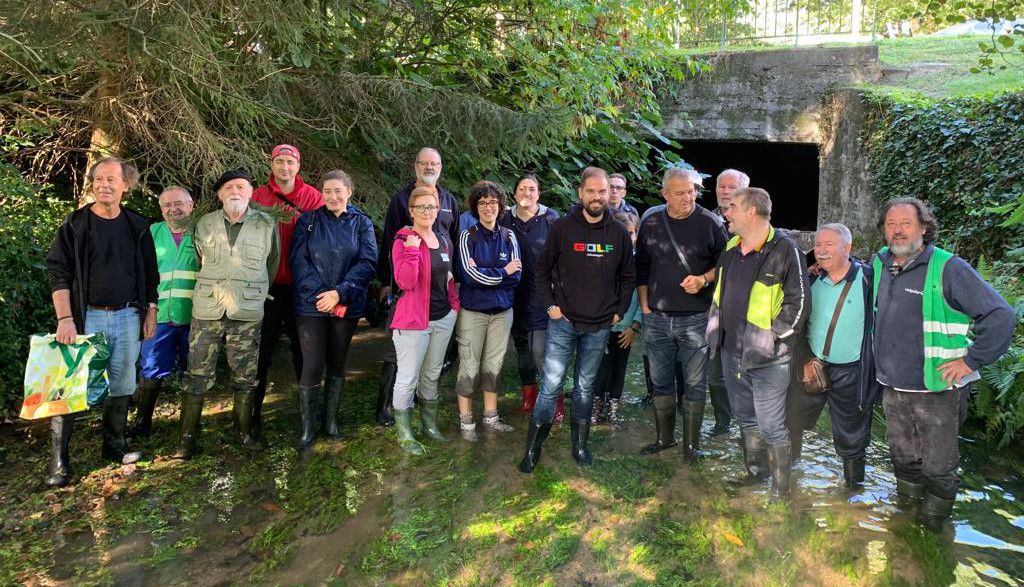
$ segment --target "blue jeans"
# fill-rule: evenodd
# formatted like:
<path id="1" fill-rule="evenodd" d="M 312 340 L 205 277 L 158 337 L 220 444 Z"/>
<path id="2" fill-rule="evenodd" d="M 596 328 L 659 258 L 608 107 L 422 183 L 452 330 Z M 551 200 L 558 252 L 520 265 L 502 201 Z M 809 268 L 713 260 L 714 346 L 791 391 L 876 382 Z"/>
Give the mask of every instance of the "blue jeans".
<path id="1" fill-rule="evenodd" d="M 110 345 L 110 355 L 107 371 L 107 388 L 111 397 L 131 396 L 136 390 L 136 366 L 139 356 L 141 344 L 141 332 L 139 311 L 135 308 L 125 308 L 111 311 L 88 308 L 85 320 L 85 334 L 93 334 L 101 331 L 107 335 Z M 94 393 L 90 391 L 90 398 Z"/>
<path id="2" fill-rule="evenodd" d="M 610 328 L 604 328 L 595 332 L 578 332 L 570 321 L 564 318 L 560 320 L 549 320 L 546 338 L 543 377 L 533 415 L 534 422 L 541 425 L 551 424 L 554 418 L 556 400 L 562 392 L 565 376 L 574 353 L 576 357 L 576 381 L 574 386 L 572 404 L 572 418 L 591 418 L 593 403 L 592 393 L 594 385 L 610 332 Z"/>
<path id="3" fill-rule="evenodd" d="M 704 403 L 707 396 L 707 380 L 708 348 L 705 336 L 707 325 L 707 312 L 685 316 L 670 316 L 656 311 L 643 316 L 643 326 L 642 331 L 645 349 L 649 358 L 651 375 L 655 396 L 675 395 L 676 391 L 675 380 L 675 366 L 678 362 L 682 367 L 685 400 Z"/>
<path id="4" fill-rule="evenodd" d="M 157 323 L 156 333 L 153 338 L 142 342 L 141 349 L 141 370 L 143 378 L 152 379 L 163 379 L 175 375 L 180 376 L 187 370 L 188 362 L 188 344 L 190 325 L 180 325 L 169 323 Z"/>
<path id="5" fill-rule="evenodd" d="M 787 393 L 790 380 L 790 360 L 767 364 L 743 371 L 739 367 L 740 358 L 727 351 L 723 350 L 721 354 L 725 384 L 733 416 L 743 430 L 758 429 L 769 446 L 785 446 L 790 442 L 786 420 Z"/>

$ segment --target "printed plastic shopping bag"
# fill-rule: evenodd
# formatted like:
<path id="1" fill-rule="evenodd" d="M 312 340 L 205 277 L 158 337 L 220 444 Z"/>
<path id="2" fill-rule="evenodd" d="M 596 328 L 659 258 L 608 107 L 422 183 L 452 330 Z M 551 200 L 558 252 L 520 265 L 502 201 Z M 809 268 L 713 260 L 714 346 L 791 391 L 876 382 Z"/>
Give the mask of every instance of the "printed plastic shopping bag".
<path id="1" fill-rule="evenodd" d="M 80 412 L 100 403 L 106 394 L 108 387 L 106 369 L 110 354 L 108 340 L 104 333 L 79 335 L 74 343 L 66 345 L 57 342 L 53 334 L 33 335 L 30 340 L 30 350 L 25 373 L 24 398 L 20 416 L 26 419 L 37 419 Z"/>

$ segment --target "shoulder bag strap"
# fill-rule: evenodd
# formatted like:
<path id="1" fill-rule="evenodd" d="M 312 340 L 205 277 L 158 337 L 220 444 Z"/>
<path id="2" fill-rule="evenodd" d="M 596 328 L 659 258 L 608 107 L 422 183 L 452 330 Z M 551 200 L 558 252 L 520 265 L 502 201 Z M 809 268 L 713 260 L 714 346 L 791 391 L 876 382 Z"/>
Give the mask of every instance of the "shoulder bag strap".
<path id="1" fill-rule="evenodd" d="M 673 247 L 685 271 L 687 276 L 694 274 L 675 238 L 670 226 L 666 210 L 662 209 L 661 214 L 666 231 L 671 241 Z"/>
<path id="2" fill-rule="evenodd" d="M 846 298 L 854 280 L 847 279 L 842 291 L 838 299 L 827 333 L 823 350 L 823 354 L 826 359 L 829 355 L 834 333 L 839 318 Z"/>

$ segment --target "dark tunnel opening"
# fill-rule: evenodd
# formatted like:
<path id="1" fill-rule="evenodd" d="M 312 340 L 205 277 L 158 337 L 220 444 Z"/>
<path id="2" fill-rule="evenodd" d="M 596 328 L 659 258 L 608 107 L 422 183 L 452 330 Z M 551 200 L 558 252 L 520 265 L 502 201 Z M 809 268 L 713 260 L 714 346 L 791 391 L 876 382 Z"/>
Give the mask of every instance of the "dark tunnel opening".
<path id="1" fill-rule="evenodd" d="M 711 175 L 704 180 L 705 189 L 700 202 L 707 209 L 717 208 L 714 189 L 716 176 L 726 168 L 736 168 L 751 176 L 751 186 L 766 189 L 771 196 L 773 204 L 772 225 L 783 228 L 812 231 L 816 229 L 818 211 L 819 179 L 818 145 L 810 143 L 753 142 L 690 140 L 679 140 L 680 148 L 674 151 L 703 174 Z"/>

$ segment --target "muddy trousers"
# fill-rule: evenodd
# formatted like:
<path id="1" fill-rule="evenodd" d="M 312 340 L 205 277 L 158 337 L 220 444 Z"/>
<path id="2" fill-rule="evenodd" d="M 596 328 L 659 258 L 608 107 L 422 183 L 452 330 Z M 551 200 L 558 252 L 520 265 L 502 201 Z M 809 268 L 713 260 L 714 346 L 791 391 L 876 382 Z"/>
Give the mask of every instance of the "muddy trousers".
<path id="1" fill-rule="evenodd" d="M 492 314 L 463 309 L 458 314 L 455 331 L 455 335 L 458 345 L 459 366 L 455 387 L 456 394 L 463 397 L 472 397 L 475 389 L 479 387 L 482 391 L 497 392 L 501 372 L 506 354 L 512 320 L 512 309 Z"/>
<path id="2" fill-rule="evenodd" d="M 863 459 L 870 440 L 870 431 L 872 420 L 872 404 L 861 405 L 860 390 L 860 367 L 856 364 L 840 365 L 826 364 L 828 374 L 833 387 L 826 393 L 807 393 L 798 385 L 791 385 L 788 400 L 787 411 L 790 433 L 798 435 L 804 431 L 814 428 L 824 407 L 827 403 L 829 411 L 834 446 L 837 454 L 844 459 Z"/>
<path id="3" fill-rule="evenodd" d="M 958 489 L 957 469 L 960 459 L 958 441 L 959 429 L 966 417 L 970 387 L 948 390 L 941 392 L 901 392 L 889 387 L 884 388 L 883 404 L 886 417 L 890 454 L 897 479 L 927 485 L 927 491 L 940 498 L 954 500 Z"/>
<path id="4" fill-rule="evenodd" d="M 726 387 L 733 416 L 743 431 L 755 430 L 759 431 L 769 446 L 790 446 L 790 442 L 786 419 L 787 392 L 789 384 L 790 365 L 788 360 L 768 364 L 747 369 L 742 369 L 739 364 L 740 358 L 728 351 L 722 351 L 722 362 Z"/>

